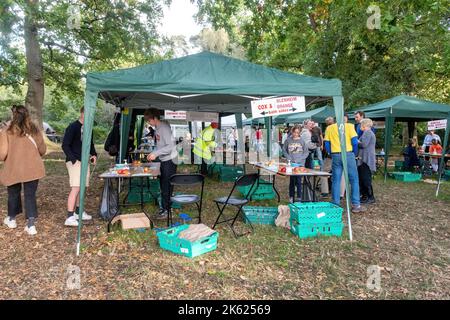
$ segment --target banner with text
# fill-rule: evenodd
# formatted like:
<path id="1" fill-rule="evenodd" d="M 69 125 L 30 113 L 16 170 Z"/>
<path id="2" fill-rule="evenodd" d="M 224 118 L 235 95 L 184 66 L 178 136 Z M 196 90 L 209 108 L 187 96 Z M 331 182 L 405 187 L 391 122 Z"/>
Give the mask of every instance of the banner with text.
<path id="1" fill-rule="evenodd" d="M 258 100 L 251 101 L 252 114 L 252 118 L 269 117 L 302 112 L 305 112 L 305 96 L 291 96 L 289 97 L 282 97 L 270 99 L 266 99 Z"/>
<path id="2" fill-rule="evenodd" d="M 192 121 L 209 122 L 219 122 L 219 115 L 218 113 L 204 112 L 200 112 L 190 111 L 188 112 L 187 113 L 186 120 L 192 122 Z"/>
<path id="3" fill-rule="evenodd" d="M 441 120 L 437 120 L 431 121 L 428 122 L 428 130 L 434 130 L 441 129 L 445 129 L 447 124 L 447 120 L 445 119 Z"/>
<path id="4" fill-rule="evenodd" d="M 179 111 L 165 110 L 165 112 L 164 116 L 165 120 L 186 120 L 186 111 Z"/>

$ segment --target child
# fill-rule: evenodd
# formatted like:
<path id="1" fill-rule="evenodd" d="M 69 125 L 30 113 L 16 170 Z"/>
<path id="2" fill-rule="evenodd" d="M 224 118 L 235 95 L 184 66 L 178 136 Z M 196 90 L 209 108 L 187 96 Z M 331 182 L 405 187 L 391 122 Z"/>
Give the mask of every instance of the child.
<path id="1" fill-rule="evenodd" d="M 430 146 L 429 153 L 432 154 L 442 154 L 442 147 L 439 143 L 437 139 L 432 139 L 432 145 Z M 438 170 L 439 162 L 439 158 L 435 157 L 433 157 L 432 160 L 432 169 L 435 174 Z"/>
<path id="2" fill-rule="evenodd" d="M 292 128 L 292 135 L 287 138 L 283 146 L 283 154 L 286 159 L 292 163 L 300 164 L 300 166 L 305 166 L 305 161 L 309 154 L 309 151 L 303 139 L 300 138 L 301 127 L 297 125 Z M 300 201 L 301 197 L 301 177 L 297 176 L 290 176 L 289 191 L 289 198 L 291 203 L 293 203 L 295 194 L 295 188 L 297 185 L 297 194 Z"/>

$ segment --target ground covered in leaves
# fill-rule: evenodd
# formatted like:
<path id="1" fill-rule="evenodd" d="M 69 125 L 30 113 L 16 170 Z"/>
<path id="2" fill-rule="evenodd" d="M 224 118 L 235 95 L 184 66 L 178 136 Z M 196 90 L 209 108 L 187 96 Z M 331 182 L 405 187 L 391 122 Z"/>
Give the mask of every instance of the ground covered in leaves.
<path id="1" fill-rule="evenodd" d="M 95 176 L 110 165 L 105 155 L 95 170 L 87 200 L 87 212 L 94 213 L 95 219 L 83 226 L 82 253 L 78 258 L 75 254 L 76 229 L 64 226 L 67 194 L 69 190 L 68 179 L 62 154 L 54 153 L 46 157 L 47 177 L 40 182 L 38 193 L 39 218 L 37 223 L 38 235 L 31 237 L 24 233 L 25 218 L 22 213 L 18 218 L 18 228 L 12 231 L 1 225 L 0 230 L 0 299 L 349 299 L 450 299 L 450 227 L 450 183 L 446 181 L 441 190 L 442 197 L 437 200 L 434 196 L 435 185 L 424 183 L 405 183 L 389 180 L 385 183 L 377 177 L 374 184 L 377 201 L 367 213 L 353 215 L 354 242 L 349 242 L 347 227 L 342 238 L 319 238 L 301 241 L 285 230 L 273 227 L 257 227 L 251 235 L 235 239 L 227 228 L 219 227 L 219 245 L 217 251 L 191 259 L 178 256 L 160 249 L 154 232 L 122 231 L 116 228 L 113 233 L 106 234 L 106 223 L 96 216 L 103 182 Z M 232 183 L 220 183 L 215 179 L 208 179 L 205 193 L 204 222 L 211 226 L 218 212 L 211 199 L 218 195 L 225 195 L 231 187 Z M 371 264 L 381 267 L 381 291 L 376 292 L 367 288 L 368 268 Z M 0 189 L 0 217 L 2 222 L 6 214 L 6 188 Z M 80 289 L 70 286 L 71 272 L 75 268 L 80 270 Z M 282 193 L 282 203 L 286 203 L 287 179 L 278 179 L 277 184 Z M 260 201 L 255 205 L 276 205 L 276 201 Z M 156 211 L 155 207 L 149 206 L 149 210 Z"/>

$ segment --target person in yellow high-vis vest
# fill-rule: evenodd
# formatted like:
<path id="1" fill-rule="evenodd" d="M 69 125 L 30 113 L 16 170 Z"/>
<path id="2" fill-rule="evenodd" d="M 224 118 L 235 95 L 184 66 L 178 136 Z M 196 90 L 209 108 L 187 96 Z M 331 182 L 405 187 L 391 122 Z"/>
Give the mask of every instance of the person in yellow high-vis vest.
<path id="1" fill-rule="evenodd" d="M 212 122 L 210 126 L 206 127 L 201 133 L 199 137 L 198 136 L 194 145 L 194 151 L 193 149 L 194 154 L 207 161 L 211 160 L 212 156 L 211 148 L 212 149 L 218 145 L 215 141 L 215 129 L 218 129 L 218 123 Z"/>

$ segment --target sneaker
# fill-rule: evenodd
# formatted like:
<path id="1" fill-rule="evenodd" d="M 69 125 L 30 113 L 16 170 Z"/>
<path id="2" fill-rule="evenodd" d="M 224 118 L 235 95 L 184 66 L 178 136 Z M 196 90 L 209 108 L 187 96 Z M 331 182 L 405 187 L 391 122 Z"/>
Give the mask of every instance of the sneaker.
<path id="1" fill-rule="evenodd" d="M 289 198 L 289 203 L 294 203 L 294 198 L 292 197 Z"/>
<path id="2" fill-rule="evenodd" d="M 8 228 L 12 229 L 17 228 L 17 224 L 15 219 L 12 220 L 8 215 L 4 220 L 4 223 L 7 227 L 8 225 Z"/>
<path id="3" fill-rule="evenodd" d="M 359 213 L 366 212 L 367 210 L 366 208 L 360 205 L 358 206 L 352 206 L 352 213 Z"/>
<path id="4" fill-rule="evenodd" d="M 71 226 L 78 227 L 78 219 L 79 218 L 75 217 L 75 214 L 69 217 L 65 220 L 65 226 Z"/>
<path id="5" fill-rule="evenodd" d="M 374 197 L 370 198 L 365 199 L 364 205 L 365 204 L 372 204 L 376 202 Z M 362 201 L 361 203 L 363 203 Z"/>
<path id="6" fill-rule="evenodd" d="M 167 219 L 168 215 L 168 211 L 166 210 L 161 209 L 157 214 L 156 217 L 156 219 Z"/>
<path id="7" fill-rule="evenodd" d="M 82 216 L 82 220 L 85 221 L 87 221 L 92 220 L 92 216 L 88 214 L 85 212 L 83 212 Z M 78 220 L 79 218 L 78 214 L 74 213 L 75 218 Z"/>
<path id="8" fill-rule="evenodd" d="M 36 235 L 37 233 L 36 227 L 34 225 L 30 227 L 26 226 L 24 230 L 26 232 L 30 235 Z"/>

